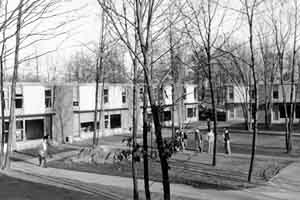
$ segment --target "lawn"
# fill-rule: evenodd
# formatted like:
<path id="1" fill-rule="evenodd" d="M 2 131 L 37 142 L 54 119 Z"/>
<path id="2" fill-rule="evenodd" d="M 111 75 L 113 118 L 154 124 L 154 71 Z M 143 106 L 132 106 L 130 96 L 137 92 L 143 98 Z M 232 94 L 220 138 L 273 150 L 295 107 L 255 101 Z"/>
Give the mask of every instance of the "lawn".
<path id="1" fill-rule="evenodd" d="M 256 155 L 276 156 L 290 158 L 300 157 L 300 137 L 296 136 L 292 138 L 293 142 L 293 151 L 289 154 L 286 153 L 285 146 L 285 137 L 281 135 L 273 135 L 257 134 L 256 141 Z M 231 149 L 233 153 L 246 154 L 250 154 L 251 152 L 252 138 L 252 134 L 247 134 L 232 133 L 230 136 L 231 145 Z M 218 132 L 217 148 L 217 152 L 221 153 L 225 153 L 222 132 Z M 195 150 L 195 140 L 193 134 L 188 134 L 188 142 L 187 140 L 189 150 Z M 172 135 L 169 133 L 165 133 L 165 135 Z M 165 132 L 170 132 L 169 130 L 165 130 Z M 206 143 L 204 147 L 206 150 Z M 204 134 L 207 132 L 201 132 Z"/>
<path id="2" fill-rule="evenodd" d="M 172 183 L 179 183 L 191 185 L 200 188 L 213 188 L 222 189 L 235 188 L 254 187 L 252 186 L 263 184 L 277 173 L 282 168 L 288 165 L 290 162 L 288 161 L 256 159 L 253 175 L 253 183 L 247 183 L 247 172 L 249 164 L 249 159 L 239 157 L 217 156 L 217 167 L 211 167 L 211 156 L 205 153 L 199 154 L 188 154 L 180 153 L 176 155 L 169 161 L 170 165 L 169 175 Z M 112 164 L 108 163 L 100 164 L 95 164 L 80 162 L 71 162 L 67 159 L 62 160 L 49 162 L 49 166 L 56 168 L 61 168 L 81 171 L 118 176 L 131 177 L 131 161 L 124 161 Z M 157 161 L 151 160 L 149 164 L 150 174 L 150 179 L 154 181 L 161 181 L 161 175 L 160 166 Z M 137 166 L 139 178 L 143 178 L 143 164 L 138 162 Z"/>
<path id="3" fill-rule="evenodd" d="M 202 188 L 216 188 L 223 189 L 232 188 L 251 187 L 257 184 L 263 184 L 277 173 L 282 168 L 286 166 L 291 162 L 289 158 L 299 157 L 300 153 L 299 148 L 300 138 L 295 138 L 294 143 L 295 151 L 290 155 L 286 155 L 284 148 L 284 137 L 280 136 L 258 135 L 257 140 L 257 155 L 263 155 L 270 156 L 270 159 L 260 158 L 256 158 L 253 176 L 253 184 L 247 184 L 247 175 L 249 164 L 249 157 L 245 156 L 227 156 L 223 154 L 219 154 L 217 158 L 217 167 L 211 167 L 212 157 L 206 153 L 181 153 L 175 154 L 169 162 L 171 168 L 169 172 L 171 182 L 176 183 L 182 183 Z M 81 162 L 71 162 L 67 159 L 49 163 L 50 166 L 54 167 L 111 175 L 131 177 L 131 163 L 128 161 L 123 161 L 119 163 L 109 164 L 92 164 Z M 251 142 L 252 136 L 245 134 L 231 134 L 231 144 L 233 153 L 245 154 L 249 155 L 251 151 Z M 157 160 L 151 160 L 149 165 L 150 171 L 150 179 L 156 181 L 161 181 L 161 177 L 160 166 Z M 115 136 L 107 138 L 103 138 L 101 142 L 105 143 L 106 139 L 109 141 L 114 141 L 118 143 L 122 140 L 123 136 Z M 188 135 L 188 149 L 193 151 L 195 147 L 193 135 Z M 217 152 L 224 153 L 223 143 L 223 139 L 219 135 L 217 147 Z M 138 177 L 143 179 L 143 166 L 141 162 L 138 165 Z M 288 159 L 277 159 L 277 157 L 272 158 L 272 156 L 277 156 Z M 204 147 L 206 150 L 206 143 Z"/>
<path id="4" fill-rule="evenodd" d="M 172 183 L 181 183 L 190 185 L 201 188 L 215 188 L 219 189 L 238 188 L 252 187 L 263 184 L 279 172 L 284 167 L 291 163 L 293 159 L 300 157 L 300 137 L 293 138 L 294 150 L 290 155 L 285 153 L 284 144 L 284 136 L 258 135 L 256 153 L 258 156 L 255 160 L 252 183 L 250 185 L 247 181 L 247 176 L 249 165 L 249 157 L 251 150 L 252 134 L 236 134 L 231 134 L 231 145 L 233 156 L 229 156 L 222 154 L 217 155 L 217 167 L 211 167 L 212 157 L 205 152 L 201 154 L 193 152 L 195 148 L 194 137 L 193 133 L 188 135 L 188 145 L 187 149 L 192 150 L 185 153 L 180 152 L 176 154 L 169 160 L 170 166 L 169 175 Z M 49 162 L 49 166 L 59 168 L 119 176 L 131 177 L 131 165 L 130 161 L 124 161 L 117 163 L 94 164 L 82 162 L 72 162 L 67 158 L 67 159 Z M 161 172 L 158 160 L 150 160 L 149 166 L 150 170 L 150 179 L 154 181 L 161 181 Z M 120 144 L 124 136 L 111 136 L 113 137 L 101 138 L 101 144 L 112 143 L 116 143 Z M 218 138 L 217 149 L 217 153 L 224 153 L 223 140 L 220 134 Z M 143 164 L 138 162 L 137 166 L 139 178 L 143 178 Z M 168 137 L 170 133 L 169 129 L 164 129 L 164 136 Z M 75 144 L 86 147 L 90 141 Z M 268 156 L 268 159 L 259 157 L 259 155 Z M 207 143 L 203 146 L 206 150 Z M 248 156 L 240 156 L 244 154 Z M 233 154 L 238 153 L 238 155 Z"/>

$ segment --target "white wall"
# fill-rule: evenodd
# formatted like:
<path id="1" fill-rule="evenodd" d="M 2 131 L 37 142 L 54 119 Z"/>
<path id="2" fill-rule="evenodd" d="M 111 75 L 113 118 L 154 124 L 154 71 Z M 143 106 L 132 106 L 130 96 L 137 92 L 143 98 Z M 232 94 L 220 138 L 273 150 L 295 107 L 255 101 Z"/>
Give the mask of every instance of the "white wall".
<path id="1" fill-rule="evenodd" d="M 80 99 L 79 106 L 80 104 L 80 110 L 93 110 L 95 107 L 95 85 L 80 85 L 79 91 Z"/>
<path id="2" fill-rule="evenodd" d="M 194 98 L 194 88 L 196 88 L 196 85 L 185 85 L 186 91 L 186 100 L 185 98 L 184 103 L 194 103 L 198 100 Z"/>
<path id="3" fill-rule="evenodd" d="M 248 102 L 249 101 L 249 97 L 248 92 L 246 87 L 242 86 L 232 86 L 233 88 L 233 99 L 230 98 L 229 91 L 231 86 L 227 87 L 226 88 L 227 92 L 226 93 L 226 99 L 228 103 L 245 103 L 247 98 Z"/>
<path id="4" fill-rule="evenodd" d="M 34 85 L 30 86 L 31 85 L 23 85 L 23 106 L 24 114 L 36 114 L 45 113 L 45 87 L 43 86 Z"/>
<path id="5" fill-rule="evenodd" d="M 168 105 L 172 104 L 172 86 L 170 85 L 166 86 L 164 88 L 164 93 L 163 95 L 164 99 L 164 103 Z"/>
<path id="6" fill-rule="evenodd" d="M 103 86 L 108 89 L 109 98 L 108 103 L 102 104 L 104 105 L 104 109 L 110 109 L 123 108 L 128 106 L 128 102 L 129 100 L 128 95 L 129 91 L 127 91 L 127 93 L 126 104 L 122 103 L 122 94 L 123 86 L 125 89 L 125 86 L 117 85 L 105 85 L 107 86 Z M 85 85 L 81 85 L 80 88 L 80 103 L 79 101 L 80 106 L 80 110 L 94 110 L 95 106 L 95 84 L 87 84 Z M 102 93 L 101 85 L 99 88 L 99 96 L 101 96 L 101 91 Z M 101 102 L 99 98 L 98 104 L 98 108 L 100 108 L 100 106 Z"/>

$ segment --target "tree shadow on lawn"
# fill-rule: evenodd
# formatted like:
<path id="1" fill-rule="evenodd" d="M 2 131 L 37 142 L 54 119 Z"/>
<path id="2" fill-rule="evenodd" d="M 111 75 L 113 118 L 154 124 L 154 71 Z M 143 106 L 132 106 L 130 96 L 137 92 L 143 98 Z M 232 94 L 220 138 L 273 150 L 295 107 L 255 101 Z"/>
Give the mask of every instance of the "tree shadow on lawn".
<path id="1" fill-rule="evenodd" d="M 256 166 L 254 170 L 252 182 L 248 184 L 247 179 L 248 165 L 249 159 L 244 159 L 237 158 L 233 159 L 229 158 L 221 158 L 217 157 L 217 166 L 213 167 L 206 163 L 203 164 L 198 161 L 191 160 L 187 161 L 172 158 L 169 162 L 170 166 L 169 175 L 171 183 L 184 184 L 190 185 L 198 188 L 207 189 L 227 190 L 248 188 L 260 186 L 265 184 L 267 179 L 277 173 L 276 171 L 265 172 L 269 177 L 265 178 L 263 172 L 270 168 L 275 168 L 272 163 L 267 165 L 258 161 L 256 162 Z M 70 162 L 66 160 L 55 161 L 49 162 L 50 167 L 66 169 L 106 175 L 119 176 L 131 178 L 132 176 L 131 165 L 131 161 L 124 161 L 116 163 L 110 163 L 99 164 Z M 161 172 L 160 165 L 158 161 L 151 160 L 149 163 L 150 175 L 150 180 L 153 181 L 161 182 Z M 143 163 L 137 163 L 138 178 L 143 179 Z M 283 167 L 281 164 L 279 168 Z"/>

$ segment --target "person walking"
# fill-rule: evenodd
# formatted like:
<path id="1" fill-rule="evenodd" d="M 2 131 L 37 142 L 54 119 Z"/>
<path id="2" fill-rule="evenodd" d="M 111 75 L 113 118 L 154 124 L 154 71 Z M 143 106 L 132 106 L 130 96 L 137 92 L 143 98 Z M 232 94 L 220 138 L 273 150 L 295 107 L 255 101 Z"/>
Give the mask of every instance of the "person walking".
<path id="1" fill-rule="evenodd" d="M 230 140 L 230 136 L 229 132 L 227 128 L 224 128 L 224 135 L 223 133 L 224 143 L 225 153 L 230 155 L 231 153 Z"/>
<path id="2" fill-rule="evenodd" d="M 195 148 L 197 152 L 198 150 L 201 154 L 203 151 L 203 142 L 202 133 L 201 135 L 200 131 L 198 127 L 195 131 Z"/>
<path id="3" fill-rule="evenodd" d="M 210 130 L 207 134 L 208 146 L 208 153 L 211 154 L 213 153 L 214 141 L 214 133 L 211 128 Z"/>
<path id="4" fill-rule="evenodd" d="M 48 167 L 47 166 L 47 159 L 46 161 L 48 154 L 49 156 L 49 144 L 50 146 L 48 139 L 48 135 L 44 135 L 46 136 L 43 136 L 42 142 L 39 147 L 38 153 L 38 157 L 39 165 L 40 166 L 44 168 Z"/>

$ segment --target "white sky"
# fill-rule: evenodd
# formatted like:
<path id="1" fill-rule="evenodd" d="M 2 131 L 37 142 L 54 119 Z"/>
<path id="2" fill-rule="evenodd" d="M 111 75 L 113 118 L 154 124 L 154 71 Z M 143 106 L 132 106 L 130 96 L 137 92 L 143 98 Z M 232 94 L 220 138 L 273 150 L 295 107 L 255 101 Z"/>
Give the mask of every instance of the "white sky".
<path id="1" fill-rule="evenodd" d="M 55 67 L 58 74 L 61 74 L 64 70 L 66 63 L 70 57 L 78 51 L 83 51 L 90 52 L 84 45 L 94 45 L 98 39 L 99 35 L 100 24 L 99 20 L 100 16 L 99 12 L 100 8 L 96 0 L 61 0 L 61 5 L 56 9 L 60 12 L 74 9 L 77 10 L 62 17 L 51 19 L 46 19 L 39 24 L 39 29 L 43 30 L 46 27 L 55 25 L 62 21 L 74 18 L 80 18 L 64 26 L 64 30 L 70 30 L 70 32 L 66 35 L 54 38 L 50 40 L 42 41 L 25 50 L 21 51 L 23 57 L 27 54 L 31 54 L 36 52 L 40 53 L 53 50 L 57 48 L 59 50 L 38 59 L 40 70 L 45 72 L 51 70 Z M 231 31 L 236 16 L 232 15 L 233 11 L 230 10 L 226 20 L 223 22 L 224 29 L 221 31 Z M 245 28 L 238 30 L 234 36 L 235 40 L 241 40 L 245 41 L 248 37 L 247 30 Z M 34 71 L 35 67 L 35 60 L 30 63 L 21 66 L 20 70 L 20 74 Z M 228 3 L 227 7 L 232 7 L 236 9 L 240 8 L 239 0 L 219 0 L 223 4 Z M 9 0 L 9 5 L 13 7 L 20 0 Z M 125 62 L 129 63 L 130 58 L 125 58 Z"/>

